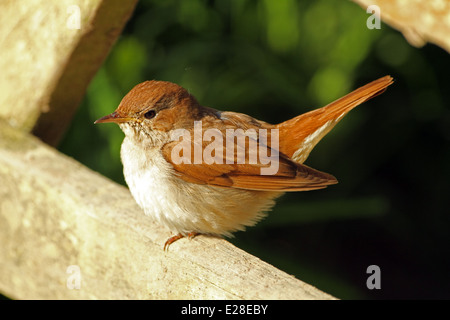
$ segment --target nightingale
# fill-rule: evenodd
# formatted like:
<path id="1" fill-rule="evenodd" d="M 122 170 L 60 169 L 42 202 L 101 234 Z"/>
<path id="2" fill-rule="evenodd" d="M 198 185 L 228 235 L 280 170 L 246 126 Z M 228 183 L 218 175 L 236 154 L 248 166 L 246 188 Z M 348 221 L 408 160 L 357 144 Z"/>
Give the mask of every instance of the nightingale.
<path id="1" fill-rule="evenodd" d="M 353 108 L 383 92 L 394 80 L 389 76 L 385 76 L 366 85 L 323 107 L 303 114 L 278 124 L 271 124 L 242 113 L 222 111 L 203 106 L 185 89 L 176 84 L 164 81 L 146 81 L 135 86 L 122 100 L 114 112 L 99 119 L 95 123 L 116 122 L 125 134 L 120 153 L 125 180 L 133 197 L 146 214 L 175 233 L 164 245 L 164 250 L 173 242 L 185 236 L 192 237 L 201 234 L 220 236 L 230 236 L 234 232 L 255 224 L 274 206 L 276 198 L 286 192 L 314 190 L 324 188 L 338 182 L 334 176 L 311 168 L 303 164 L 316 144 Z"/>

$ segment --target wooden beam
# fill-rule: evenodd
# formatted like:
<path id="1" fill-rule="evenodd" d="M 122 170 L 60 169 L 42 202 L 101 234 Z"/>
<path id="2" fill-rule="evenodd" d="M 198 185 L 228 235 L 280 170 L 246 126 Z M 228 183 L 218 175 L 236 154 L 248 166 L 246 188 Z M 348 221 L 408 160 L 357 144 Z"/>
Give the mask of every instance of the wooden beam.
<path id="1" fill-rule="evenodd" d="M 168 230 L 152 223 L 137 206 L 127 189 L 90 170 L 74 160 L 57 152 L 34 137 L 0 122 L 0 291 L 6 296 L 19 299 L 334 299 L 333 297 L 283 272 L 234 246 L 225 240 L 211 237 L 199 236 L 191 240 L 183 239 L 173 244 L 167 252 L 163 250 L 164 241 L 171 235 Z"/>
<path id="2" fill-rule="evenodd" d="M 80 102 L 91 79 L 101 65 L 135 7 L 137 0 L 67 0 L 51 1 L 41 0 L 25 1 L 5 0 L 0 2 L 0 51 L 2 55 L 0 62 L 1 77 L 0 86 L 2 93 L 0 97 L 0 117 L 6 120 L 13 126 L 29 132 L 33 129 L 33 133 L 49 144 L 56 145 L 70 123 L 72 117 Z"/>
<path id="3" fill-rule="evenodd" d="M 434 43 L 450 53 L 450 2 L 443 0 L 432 1 L 428 0 L 417 0 L 413 1 L 395 0 L 352 0 L 357 3 L 365 10 L 370 6 L 376 5 L 380 10 L 380 16 L 382 20 L 394 28 L 402 32 L 407 41 L 412 45 L 418 47 L 422 47 L 428 42 Z"/>

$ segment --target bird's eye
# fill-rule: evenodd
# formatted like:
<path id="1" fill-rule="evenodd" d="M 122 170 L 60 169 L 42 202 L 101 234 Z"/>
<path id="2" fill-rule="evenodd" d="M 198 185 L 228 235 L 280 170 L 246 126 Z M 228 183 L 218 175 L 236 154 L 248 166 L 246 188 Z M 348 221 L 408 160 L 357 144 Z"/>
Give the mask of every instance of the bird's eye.
<path id="1" fill-rule="evenodd" d="M 151 119 L 155 117 L 156 113 L 156 111 L 154 110 L 151 110 L 147 111 L 144 115 L 145 118 L 147 119 Z"/>

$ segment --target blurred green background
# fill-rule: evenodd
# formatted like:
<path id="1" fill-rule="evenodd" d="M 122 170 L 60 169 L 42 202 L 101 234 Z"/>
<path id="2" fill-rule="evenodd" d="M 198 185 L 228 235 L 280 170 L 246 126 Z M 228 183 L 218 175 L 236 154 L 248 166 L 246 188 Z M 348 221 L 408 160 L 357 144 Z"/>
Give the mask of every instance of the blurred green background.
<path id="1" fill-rule="evenodd" d="M 322 191 L 286 194 L 267 218 L 256 226 L 235 234 L 232 243 L 291 274 L 341 299 L 450 298 L 450 235 L 449 202 L 450 161 L 449 54 L 432 44 L 420 49 L 410 46 L 398 32 L 383 23 L 380 30 L 366 28 L 366 22 L 370 15 L 354 3 L 340 0 L 224 0 L 212 1 L 194 0 L 180 1 L 141 0 L 122 35 L 93 81 L 71 127 L 60 146 L 60 150 L 118 182 L 124 184 L 119 154 L 123 134 L 116 125 L 93 125 L 94 120 L 113 111 L 127 92 L 138 83 L 149 79 L 167 80 L 184 86 L 204 105 L 219 109 L 244 112 L 273 124 L 324 105 L 366 83 L 388 74 L 397 79 L 387 92 L 354 110 L 315 148 L 306 164 L 336 176 L 341 182 Z M 369 290 L 366 286 L 368 265 L 378 265 L 381 270 L 381 290 Z"/>

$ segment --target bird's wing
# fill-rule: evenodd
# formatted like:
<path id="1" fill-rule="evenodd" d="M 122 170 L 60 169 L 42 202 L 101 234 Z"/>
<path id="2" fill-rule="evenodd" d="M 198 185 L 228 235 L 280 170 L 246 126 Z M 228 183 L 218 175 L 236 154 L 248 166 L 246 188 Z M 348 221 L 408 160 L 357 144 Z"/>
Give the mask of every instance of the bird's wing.
<path id="1" fill-rule="evenodd" d="M 221 121 L 220 125 L 215 126 L 206 126 L 211 130 L 203 130 L 201 138 L 193 129 L 184 131 L 184 134 L 163 146 L 162 151 L 163 156 L 173 167 L 176 174 L 180 179 L 193 183 L 252 190 L 271 191 L 299 191 L 319 189 L 338 182 L 333 176 L 294 162 L 273 148 L 267 147 L 267 143 L 262 142 L 259 136 L 253 136 L 254 131 L 258 134 L 258 130 L 250 131 L 258 126 L 239 131 L 236 118 L 233 125 Z M 230 132 L 226 130 L 234 128 L 232 139 L 227 136 Z M 231 118 L 231 114 L 227 114 L 227 119 Z"/>

